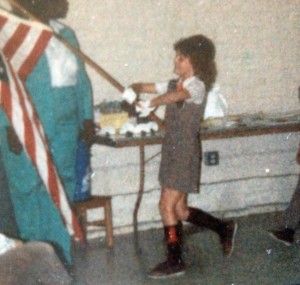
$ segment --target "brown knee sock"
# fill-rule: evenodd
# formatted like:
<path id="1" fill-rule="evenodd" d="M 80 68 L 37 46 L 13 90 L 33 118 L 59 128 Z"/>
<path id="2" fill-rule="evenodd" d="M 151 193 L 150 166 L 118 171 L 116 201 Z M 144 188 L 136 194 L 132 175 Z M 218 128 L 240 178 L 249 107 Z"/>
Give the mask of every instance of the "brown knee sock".
<path id="1" fill-rule="evenodd" d="M 199 209 L 191 207 L 189 207 L 189 215 L 186 221 L 196 225 L 200 227 L 204 227 L 212 230 L 218 233 L 218 234 L 222 234 L 224 230 L 226 223 L 219 219 L 214 217 L 211 215 Z"/>

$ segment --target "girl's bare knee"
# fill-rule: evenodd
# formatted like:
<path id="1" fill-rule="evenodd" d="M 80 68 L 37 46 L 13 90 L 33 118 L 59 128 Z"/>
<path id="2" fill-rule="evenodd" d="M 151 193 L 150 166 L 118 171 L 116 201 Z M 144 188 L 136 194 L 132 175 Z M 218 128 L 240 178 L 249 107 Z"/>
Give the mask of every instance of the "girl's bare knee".
<path id="1" fill-rule="evenodd" d="M 189 212 L 187 208 L 185 207 L 183 208 L 176 208 L 176 214 L 179 220 L 183 221 L 187 219 Z"/>
<path id="2" fill-rule="evenodd" d="M 159 210 L 162 215 L 165 214 L 166 214 L 170 213 L 175 212 L 175 207 L 171 204 L 164 200 L 160 200 L 159 205 Z"/>

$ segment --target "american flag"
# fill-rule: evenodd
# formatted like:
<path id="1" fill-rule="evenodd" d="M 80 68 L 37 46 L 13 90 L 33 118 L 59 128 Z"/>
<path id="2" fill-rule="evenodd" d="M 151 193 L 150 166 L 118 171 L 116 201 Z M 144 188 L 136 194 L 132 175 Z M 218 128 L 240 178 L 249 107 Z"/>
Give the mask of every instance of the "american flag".
<path id="1" fill-rule="evenodd" d="M 25 150 L 32 161 L 45 185 L 48 192 L 59 211 L 66 227 L 70 235 L 74 235 L 80 240 L 84 240 L 82 231 L 76 219 L 68 200 L 61 180 L 53 163 L 43 128 L 30 97 L 25 86 L 25 80 L 32 70 L 48 44 L 50 39 L 54 36 L 52 30 L 48 27 L 40 23 L 21 19 L 5 11 L 0 9 L 0 48 L 1 52 L 0 67 L 0 101 L 1 107 L 14 128 L 17 135 Z"/>

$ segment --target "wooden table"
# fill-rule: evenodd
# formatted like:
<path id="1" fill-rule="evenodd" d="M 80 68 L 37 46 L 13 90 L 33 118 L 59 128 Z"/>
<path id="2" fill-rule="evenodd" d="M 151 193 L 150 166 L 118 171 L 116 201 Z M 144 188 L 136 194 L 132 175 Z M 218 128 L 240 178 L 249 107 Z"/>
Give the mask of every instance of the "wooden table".
<path id="1" fill-rule="evenodd" d="M 285 119 L 278 119 L 277 121 L 273 121 L 255 120 L 246 124 L 237 123 L 237 124 L 230 126 L 222 126 L 222 125 L 203 128 L 201 132 L 201 139 L 204 140 L 229 139 L 229 138 L 242 137 L 264 135 L 295 132 L 300 132 L 300 121 L 288 121 Z M 144 190 L 145 170 L 145 163 L 150 160 L 145 160 L 145 146 L 152 145 L 161 144 L 163 140 L 164 134 L 163 132 L 157 132 L 151 135 L 147 135 L 143 136 L 141 135 L 130 137 L 120 135 L 110 136 L 97 136 L 96 141 L 97 144 L 115 148 L 132 147 L 139 147 L 140 159 L 140 181 L 138 194 L 133 215 L 134 235 L 137 241 L 137 217 Z"/>

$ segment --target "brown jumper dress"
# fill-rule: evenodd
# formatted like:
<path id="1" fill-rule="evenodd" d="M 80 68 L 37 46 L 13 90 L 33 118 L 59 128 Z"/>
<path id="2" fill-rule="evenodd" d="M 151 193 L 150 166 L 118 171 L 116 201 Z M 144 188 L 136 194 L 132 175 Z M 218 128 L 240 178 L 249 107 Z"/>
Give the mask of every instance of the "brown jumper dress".
<path id="1" fill-rule="evenodd" d="M 162 155 L 159 173 L 159 179 L 161 187 L 173 189 L 186 193 L 195 193 L 199 192 L 200 175 L 202 154 L 200 135 L 200 121 L 203 117 L 204 111 L 205 99 L 200 105 L 194 103 L 184 102 L 167 105 L 165 117 L 165 135 L 162 147 Z M 169 84 L 168 90 L 169 92 L 174 91 L 174 81 L 172 80 Z"/>

